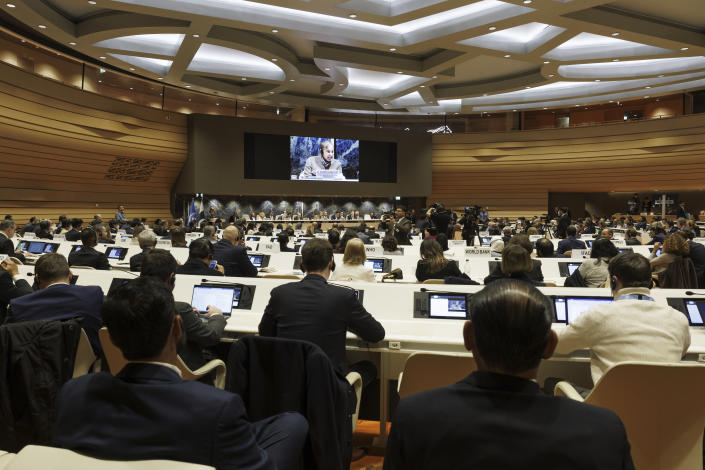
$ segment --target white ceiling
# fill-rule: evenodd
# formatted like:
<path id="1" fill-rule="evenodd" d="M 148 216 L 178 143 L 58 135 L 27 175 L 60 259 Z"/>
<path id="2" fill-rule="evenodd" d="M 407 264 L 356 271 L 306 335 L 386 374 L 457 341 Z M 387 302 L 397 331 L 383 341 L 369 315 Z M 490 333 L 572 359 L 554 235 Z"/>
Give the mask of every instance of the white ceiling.
<path id="1" fill-rule="evenodd" d="M 473 112 L 539 109 L 583 105 L 697 89 L 705 86 L 705 0 L 615 0 L 343 0 L 336 2 L 321 0 L 100 0 L 37 0 L 30 2 L 14 2 L 14 9 L 2 2 L 0 8 L 45 35 L 99 61 L 154 79 L 193 90 L 271 104 L 369 112 L 388 111 L 416 113 Z"/>

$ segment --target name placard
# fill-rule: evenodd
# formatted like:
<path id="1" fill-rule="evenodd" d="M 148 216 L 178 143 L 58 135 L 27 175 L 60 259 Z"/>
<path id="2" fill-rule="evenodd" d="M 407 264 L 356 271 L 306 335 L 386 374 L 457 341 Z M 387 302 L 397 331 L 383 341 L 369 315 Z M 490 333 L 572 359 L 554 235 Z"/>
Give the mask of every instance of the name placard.
<path id="1" fill-rule="evenodd" d="M 469 247 L 465 248 L 465 256 L 489 256 L 491 252 L 491 248 L 489 247 L 484 246 L 480 247 Z"/>
<path id="2" fill-rule="evenodd" d="M 263 243 L 259 243 L 257 250 L 260 251 L 279 252 L 280 250 L 280 246 L 278 243 L 268 242 L 261 242 Z"/>
<path id="3" fill-rule="evenodd" d="M 591 249 L 589 248 L 587 249 L 574 249 L 573 248 L 571 257 L 574 258 L 581 258 L 579 259 L 585 258 L 589 258 L 591 253 Z"/>
<path id="4" fill-rule="evenodd" d="M 366 255 L 371 256 L 369 255 L 378 256 L 382 256 L 384 251 L 383 247 L 380 245 L 365 245 L 365 251 Z"/>

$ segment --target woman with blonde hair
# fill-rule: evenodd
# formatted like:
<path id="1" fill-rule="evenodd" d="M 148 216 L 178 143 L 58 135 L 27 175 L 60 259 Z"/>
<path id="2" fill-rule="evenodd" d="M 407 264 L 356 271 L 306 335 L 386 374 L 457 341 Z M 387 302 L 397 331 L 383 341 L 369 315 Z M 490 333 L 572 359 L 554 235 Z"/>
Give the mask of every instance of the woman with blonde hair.
<path id="1" fill-rule="evenodd" d="M 364 266 L 366 259 L 365 248 L 361 239 L 357 238 L 353 238 L 348 241 L 345 247 L 342 266 L 337 267 L 332 273 L 330 279 L 341 281 L 352 281 L 375 282 L 374 273 L 372 269 Z"/>
<path id="2" fill-rule="evenodd" d="M 435 239 L 427 238 L 420 244 L 420 252 L 421 260 L 417 261 L 416 278 L 420 283 L 428 279 L 444 279 L 450 276 L 462 276 L 456 262 L 451 262 L 444 257 L 441 246 Z"/>

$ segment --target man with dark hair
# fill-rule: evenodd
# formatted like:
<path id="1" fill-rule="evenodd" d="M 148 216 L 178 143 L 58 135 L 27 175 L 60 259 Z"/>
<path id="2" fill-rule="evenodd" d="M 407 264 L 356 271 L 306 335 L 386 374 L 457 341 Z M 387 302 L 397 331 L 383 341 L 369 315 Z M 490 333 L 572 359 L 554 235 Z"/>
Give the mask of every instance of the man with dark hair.
<path id="1" fill-rule="evenodd" d="M 384 327 L 369 314 L 358 300 L 353 289 L 328 284 L 327 281 L 334 266 L 332 245 L 326 240 L 315 238 L 308 241 L 301 250 L 302 258 L 301 268 L 307 276 L 299 282 L 288 283 L 272 289 L 269 301 L 259 325 L 259 334 L 263 336 L 272 336 L 309 341 L 318 345 L 328 356 L 336 368 L 344 375 L 352 370 L 345 360 L 346 333 L 349 331 L 357 335 L 364 341 L 373 343 L 381 341 L 385 334 Z M 376 376 L 376 371 L 371 363 L 363 360 L 363 364 L 353 365 L 353 369 L 361 373 L 365 385 L 369 384 Z"/>
<path id="2" fill-rule="evenodd" d="M 208 276 L 224 276 L 224 268 L 220 265 L 216 265 L 215 269 L 208 267 L 213 259 L 213 249 L 210 242 L 201 238 L 192 241 L 189 247 L 189 256 L 186 263 L 176 268 L 176 274 L 184 274 Z"/>
<path id="3" fill-rule="evenodd" d="M 96 231 L 98 238 L 98 243 L 103 244 L 115 244 L 115 240 L 112 239 L 111 234 L 106 224 L 102 223 L 95 226 L 94 228 Z"/>
<path id="4" fill-rule="evenodd" d="M 556 253 L 560 255 L 565 254 L 565 253 L 574 249 L 586 249 L 586 245 L 585 242 L 576 239 L 577 229 L 575 225 L 571 225 L 567 227 L 565 232 L 566 236 L 563 240 L 559 241 L 557 248 Z"/>
<path id="5" fill-rule="evenodd" d="M 198 314 L 187 302 L 175 302 L 174 307 L 182 322 L 184 338 L 180 344 L 178 353 L 188 367 L 194 370 L 202 366 L 207 362 L 203 353 L 204 349 L 218 344 L 222 336 L 226 322 L 222 312 L 216 307 L 208 306 L 208 310 L 203 316 L 206 320 L 205 324 Z M 158 249 L 152 249 L 144 255 L 141 268 L 141 277 L 148 277 L 157 279 L 172 290 L 174 289 L 177 263 L 169 251 Z"/>
<path id="6" fill-rule="evenodd" d="M 83 319 L 81 324 L 89 339 L 93 348 L 97 353 L 101 350 L 98 338 L 98 331 L 102 325 L 102 320 L 99 313 L 103 300 L 103 292 L 99 286 L 78 286 L 70 284 L 72 277 L 68 263 L 63 255 L 55 253 L 49 253 L 41 256 L 35 264 L 35 280 L 38 284 L 39 290 L 27 295 L 13 299 L 10 304 L 5 322 L 10 323 L 41 320 L 62 320 L 81 317 Z"/>
<path id="7" fill-rule="evenodd" d="M 398 206 L 395 210 L 395 222 L 393 230 L 398 245 L 411 245 L 409 238 L 409 234 L 411 230 L 412 226 L 411 220 L 406 217 L 404 209 Z"/>
<path id="8" fill-rule="evenodd" d="M 65 241 L 79 241 L 81 238 L 81 233 L 83 221 L 79 218 L 71 218 L 71 229 L 65 235 Z"/>
<path id="9" fill-rule="evenodd" d="M 139 245 L 142 250 L 142 252 L 132 256 L 130 259 L 130 271 L 137 272 L 141 271 L 142 260 L 145 254 L 156 247 L 157 241 L 156 234 L 148 229 L 140 233 L 137 237 Z"/>
<path id="10" fill-rule="evenodd" d="M 87 228 L 81 231 L 81 237 L 82 245 L 80 250 L 69 254 L 68 262 L 70 266 L 87 266 L 102 270 L 110 270 L 110 264 L 106 254 L 98 251 L 94 248 L 97 244 L 97 234 L 93 228 Z"/>
<path id="11" fill-rule="evenodd" d="M 29 223 L 24 224 L 21 230 L 21 235 L 23 236 L 27 233 L 35 233 L 35 230 L 38 229 L 37 221 L 37 217 L 31 217 L 28 222 Z"/>
<path id="12" fill-rule="evenodd" d="M 536 253 L 538 258 L 553 258 L 564 257 L 567 255 L 558 255 L 554 254 L 554 246 L 552 241 L 546 238 L 539 238 L 535 243 Z"/>
<path id="13" fill-rule="evenodd" d="M 0 224 L 0 253 L 11 257 L 15 257 L 23 263 L 25 262 L 25 258 L 21 251 L 15 250 L 15 246 L 12 240 L 15 236 L 16 228 L 15 222 L 11 219 L 5 218 Z"/>
<path id="14" fill-rule="evenodd" d="M 246 249 L 241 243 L 241 236 L 239 230 L 234 226 L 228 226 L 223 232 L 222 239 L 213 246 L 214 252 L 214 257 L 224 268 L 225 276 L 246 277 L 256 277 L 258 272 L 256 267 L 254 267 L 247 256 Z"/>
<path id="15" fill-rule="evenodd" d="M 611 259 L 609 266 L 610 285 L 615 301 L 597 306 L 582 314 L 560 332 L 557 353 L 566 354 L 578 349 L 590 349 L 593 384 L 614 364 L 626 361 L 679 362 L 687 351 L 690 344 L 689 324 L 685 315 L 671 307 L 657 304 L 649 294 L 652 283 L 651 267 L 648 259 L 637 253 L 624 252 Z"/>
<path id="16" fill-rule="evenodd" d="M 566 207 L 561 207 L 559 210 L 559 216 L 557 226 L 557 232 L 558 238 L 564 239 L 567 235 L 567 229 L 571 224 L 572 221 L 570 216 Z"/>
<path id="17" fill-rule="evenodd" d="M 626 230 L 625 235 L 625 244 L 629 246 L 634 246 L 641 245 L 641 241 L 638 238 L 638 233 L 634 228 L 630 228 Z"/>
<path id="18" fill-rule="evenodd" d="M 443 205 L 439 203 L 428 209 L 427 216 L 434 225 L 439 233 L 444 233 L 448 234 L 448 228 L 451 222 L 451 215 L 449 211 L 447 211 Z"/>
<path id="19" fill-rule="evenodd" d="M 296 468 L 308 428 L 305 419 L 297 413 L 283 413 L 252 424 L 248 421 L 242 399 L 237 395 L 194 381 L 183 381 L 178 366 L 177 352 L 182 332 L 182 320 L 174 308 L 174 299 L 164 283 L 154 279 L 138 278 L 120 287 L 108 297 L 101 311 L 112 340 L 129 362 L 115 377 L 106 372 L 86 375 L 66 383 L 58 395 L 54 441 L 59 446 L 99 458 L 121 460 L 167 459 L 212 466 L 220 469 L 267 470 Z"/>
<path id="20" fill-rule="evenodd" d="M 38 225 L 39 229 L 36 233 L 37 238 L 44 239 L 53 240 L 53 235 L 50 230 L 51 224 L 50 220 L 45 219 L 40 221 Z"/>
<path id="21" fill-rule="evenodd" d="M 551 329 L 553 315 L 549 300 L 530 284 L 515 280 L 498 280 L 473 296 L 469 319 L 463 329 L 465 347 L 473 353 L 478 370 L 456 384 L 411 395 L 402 399 L 396 409 L 384 461 L 384 470 L 410 470 L 436 468 L 539 469 L 624 470 L 634 469 L 625 430 L 619 418 L 611 411 L 570 400 L 545 395 L 534 381 L 541 360 L 551 357 L 558 339 Z"/>

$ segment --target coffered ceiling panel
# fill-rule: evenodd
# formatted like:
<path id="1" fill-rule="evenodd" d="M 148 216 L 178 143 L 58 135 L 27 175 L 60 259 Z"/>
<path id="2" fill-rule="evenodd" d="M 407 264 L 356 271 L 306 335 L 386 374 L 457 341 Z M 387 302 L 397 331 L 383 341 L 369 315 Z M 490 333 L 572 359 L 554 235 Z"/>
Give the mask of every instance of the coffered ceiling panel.
<path id="1" fill-rule="evenodd" d="M 122 68 L 147 78 L 196 91 L 264 103 L 367 112 L 442 113 L 537 109 L 581 105 L 697 89 L 705 83 L 705 10 L 701 0 L 614 0 L 342 0 L 336 3 L 319 0 L 34 0 L 0 4 L 4 11 L 42 35 L 71 47 L 106 67 Z"/>

